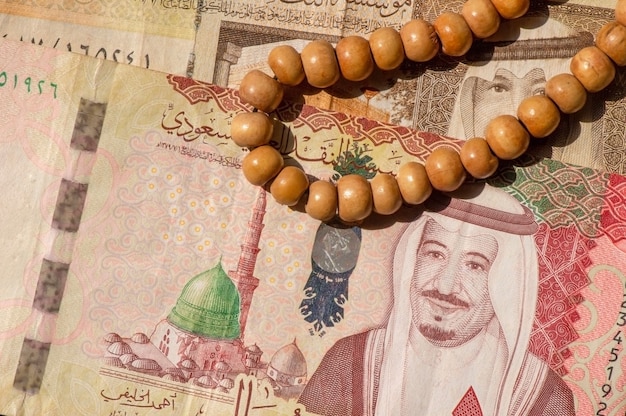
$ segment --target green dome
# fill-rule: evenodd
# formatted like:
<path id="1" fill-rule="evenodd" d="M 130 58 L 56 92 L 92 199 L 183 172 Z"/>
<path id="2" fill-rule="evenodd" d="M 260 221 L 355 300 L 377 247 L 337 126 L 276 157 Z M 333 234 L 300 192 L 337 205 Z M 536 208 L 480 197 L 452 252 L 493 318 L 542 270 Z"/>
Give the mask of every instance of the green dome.
<path id="1" fill-rule="evenodd" d="M 240 335 L 239 315 L 240 311 L 240 299 L 238 290 L 232 281 L 224 271 L 220 262 L 213 268 L 197 275 L 186 284 L 175 306 L 167 318 L 170 323 L 182 330 L 205 337 L 215 339 L 237 339 Z"/>

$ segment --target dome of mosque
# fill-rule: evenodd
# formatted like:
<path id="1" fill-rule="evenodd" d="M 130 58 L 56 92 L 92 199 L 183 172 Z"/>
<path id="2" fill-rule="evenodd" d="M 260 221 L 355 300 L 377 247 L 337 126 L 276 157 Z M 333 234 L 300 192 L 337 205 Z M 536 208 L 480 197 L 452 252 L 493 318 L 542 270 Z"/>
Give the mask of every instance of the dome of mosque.
<path id="1" fill-rule="evenodd" d="M 139 344 L 146 344 L 149 342 L 149 338 L 146 334 L 142 333 L 135 333 L 131 338 L 132 341 Z"/>
<path id="2" fill-rule="evenodd" d="M 138 356 L 136 354 L 132 353 L 126 353 L 128 354 L 124 354 L 119 357 L 121 361 L 124 365 L 130 365 L 134 360 L 138 359 Z"/>
<path id="3" fill-rule="evenodd" d="M 237 339 L 240 335 L 239 315 L 240 309 L 240 300 L 239 293 L 233 282 L 224 271 L 220 262 L 213 268 L 201 273 L 190 280 L 183 289 L 181 294 L 167 319 L 171 324 L 184 331 L 212 339 Z"/>
<path id="4" fill-rule="evenodd" d="M 132 349 L 131 348 L 128 344 L 122 341 L 118 341 L 111 344 L 107 349 L 108 352 L 114 355 L 120 356 L 126 354 L 132 353 Z"/>
<path id="5" fill-rule="evenodd" d="M 105 357 L 104 360 L 104 365 L 110 366 L 113 367 L 124 368 L 124 364 L 123 363 L 120 359 L 119 357 Z"/>
<path id="6" fill-rule="evenodd" d="M 298 377 L 305 377 L 307 373 L 307 367 L 305 358 L 301 351 L 296 344 L 295 339 L 294 342 L 283 347 L 276 352 L 270 361 L 269 365 L 280 373 L 291 376 Z"/>
<path id="7" fill-rule="evenodd" d="M 104 338 L 105 342 L 109 343 L 110 344 L 117 342 L 122 341 L 122 340 L 121 336 L 116 333 L 108 333 Z"/>
<path id="8" fill-rule="evenodd" d="M 210 388 L 214 388 L 217 386 L 217 382 L 214 379 L 207 375 L 204 375 L 194 380 L 194 384 L 195 384 L 201 387 Z"/>

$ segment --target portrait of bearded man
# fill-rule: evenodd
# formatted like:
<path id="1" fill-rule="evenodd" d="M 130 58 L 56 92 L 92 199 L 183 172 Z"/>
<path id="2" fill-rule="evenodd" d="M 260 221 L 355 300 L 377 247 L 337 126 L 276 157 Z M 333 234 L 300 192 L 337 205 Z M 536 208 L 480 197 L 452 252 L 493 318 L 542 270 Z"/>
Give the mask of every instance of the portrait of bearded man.
<path id="1" fill-rule="evenodd" d="M 506 192 L 486 185 L 466 186 L 463 192 L 429 201 L 423 213 L 403 231 L 393 253 L 393 303 L 385 326 L 341 339 L 327 352 L 299 399 L 309 412 L 324 415 L 450 415 L 461 404 L 473 414 L 494 415 L 543 415 L 566 416 L 575 414 L 573 395 L 566 383 L 542 360 L 528 350 L 538 294 L 538 269 L 537 250 L 533 236 L 537 229 L 533 213 Z"/>

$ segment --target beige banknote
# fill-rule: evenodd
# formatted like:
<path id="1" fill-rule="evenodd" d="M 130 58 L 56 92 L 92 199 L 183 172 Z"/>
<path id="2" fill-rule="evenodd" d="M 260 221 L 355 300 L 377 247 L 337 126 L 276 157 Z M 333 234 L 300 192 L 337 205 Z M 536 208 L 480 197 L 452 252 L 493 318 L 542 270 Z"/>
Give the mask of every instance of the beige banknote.
<path id="1" fill-rule="evenodd" d="M 3 0 L 0 4 L 0 36 L 171 73 L 182 74 L 218 85 L 234 87 L 251 68 L 259 68 L 269 72 L 265 58 L 274 45 L 288 43 L 300 50 L 309 40 L 321 38 L 335 42 L 342 36 L 354 34 L 366 36 L 381 26 L 400 26 L 413 17 L 422 17 L 432 22 L 442 11 L 460 11 L 463 1 L 421 0 L 390 1 L 336 0 L 267 0 L 262 2 L 246 0 L 215 1 L 203 0 L 169 0 L 126 2 L 41 2 Z M 534 3 L 526 18 L 505 24 L 498 34 L 484 42 L 478 42 L 467 56 L 460 60 L 440 59 L 427 66 L 409 64 L 392 73 L 376 73 L 362 84 L 340 83 L 328 92 L 299 88 L 294 98 L 321 107 L 463 139 L 482 135 L 486 119 L 496 113 L 513 113 L 522 97 L 543 92 L 544 82 L 553 75 L 568 71 L 570 59 L 577 50 L 593 43 L 594 36 L 602 25 L 614 18 L 615 1 L 580 0 Z M 565 117 L 556 133 L 535 147 L 535 153 L 562 161 L 612 172 L 626 174 L 626 157 L 620 108 L 624 105 L 622 76 L 621 71 L 610 89 L 589 99 L 586 107 L 576 115 Z"/>
<path id="2" fill-rule="evenodd" d="M 7 115 L 2 128 L 3 226 L 0 331 L 0 415 L 193 415 L 496 414 L 623 415 L 626 411 L 625 386 L 626 300 L 625 177 L 533 158 L 503 167 L 489 183 L 466 187 L 463 195 L 439 196 L 423 207 L 405 207 L 395 218 L 376 217 L 356 227 L 312 221 L 300 207 L 280 207 L 265 190 L 247 184 L 240 170 L 245 152 L 230 141 L 229 124 L 235 114 L 248 110 L 234 91 L 186 78 L 9 41 L 0 43 L 0 104 Z M 289 122 L 275 132 L 274 143 L 291 163 L 300 163 L 313 178 L 330 179 L 353 171 L 371 177 L 378 172 L 395 173 L 403 161 L 425 158 L 437 146 L 459 146 L 461 142 L 370 119 L 304 105 L 283 107 L 276 117 Z"/>

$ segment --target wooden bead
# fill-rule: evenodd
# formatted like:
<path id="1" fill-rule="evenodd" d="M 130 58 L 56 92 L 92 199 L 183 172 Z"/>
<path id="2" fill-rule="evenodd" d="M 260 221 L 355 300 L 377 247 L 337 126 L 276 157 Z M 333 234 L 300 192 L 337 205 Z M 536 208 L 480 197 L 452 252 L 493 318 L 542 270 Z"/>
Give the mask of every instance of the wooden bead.
<path id="1" fill-rule="evenodd" d="M 275 110 L 283 99 L 283 89 L 279 82 L 275 80 L 266 74 L 259 70 L 252 70 L 243 77 L 239 89 L 239 95 L 243 101 L 264 112 L 269 113 Z"/>
<path id="2" fill-rule="evenodd" d="M 618 0 L 615 9 L 615 17 L 617 21 L 621 24 L 626 26 L 626 0 Z"/>
<path id="3" fill-rule="evenodd" d="M 307 189 L 309 185 L 308 177 L 300 168 L 293 166 L 285 166 L 278 174 L 272 182 L 270 186 L 270 192 L 278 204 L 290 206 L 296 205 L 301 197 Z"/>
<path id="4" fill-rule="evenodd" d="M 608 23 L 601 28 L 596 37 L 596 46 L 612 59 L 615 64 L 619 66 L 626 66 L 626 27 L 615 21 Z"/>
<path id="5" fill-rule="evenodd" d="M 253 185 L 262 186 L 277 175 L 282 169 L 284 164 L 284 160 L 281 154 L 275 149 L 268 145 L 254 148 L 244 159 L 242 163 L 242 171 L 247 180 Z"/>
<path id="6" fill-rule="evenodd" d="M 460 153 L 461 162 L 468 173 L 475 178 L 480 179 L 485 179 L 493 175 L 497 169 L 499 164 L 498 158 L 492 153 L 486 140 L 482 138 L 475 137 L 468 140 L 463 144 Z"/>
<path id="7" fill-rule="evenodd" d="M 496 33 L 500 25 L 501 20 L 498 11 L 490 0 L 467 0 L 464 4 L 462 8 L 461 14 L 467 23 L 476 38 L 483 39 L 488 37 Z"/>
<path id="8" fill-rule="evenodd" d="M 340 72 L 339 67 L 333 46 L 328 42 L 324 40 L 315 40 L 306 45 L 301 52 L 301 58 L 308 83 L 312 86 L 318 88 L 326 88 L 331 86 L 339 80 L 340 76 Z"/>
<path id="9" fill-rule="evenodd" d="M 238 146 L 245 147 L 256 147 L 268 144 L 273 134 L 273 124 L 268 115 L 262 112 L 247 112 L 238 114 L 232 119 L 231 130 L 231 138 Z"/>
<path id="10" fill-rule="evenodd" d="M 440 40 L 442 46 L 442 50 L 446 55 L 456 57 L 462 56 L 466 54 L 472 46 L 473 36 L 470 28 L 463 17 L 459 14 L 451 12 L 446 12 L 437 17 L 433 24 L 435 30 Z"/>
<path id="11" fill-rule="evenodd" d="M 433 26 L 429 23 L 422 19 L 414 19 L 404 24 L 400 31 L 401 38 L 405 55 L 410 60 L 416 62 L 426 62 L 434 58 L 439 51 L 440 47 L 439 39 L 435 31 Z"/>
<path id="12" fill-rule="evenodd" d="M 573 57 L 570 63 L 570 69 L 573 75 L 578 79 L 588 92 L 598 92 L 607 87 L 614 79 L 616 70 L 614 65 L 608 56 L 596 46 L 590 46 L 582 49 Z"/>
<path id="13" fill-rule="evenodd" d="M 341 220 L 348 223 L 354 223 L 362 221 L 371 214 L 373 207 L 371 188 L 369 182 L 362 176 L 355 174 L 350 174 L 340 178 L 337 182 L 338 202 L 338 215 Z"/>
<path id="14" fill-rule="evenodd" d="M 546 82 L 545 92 L 546 96 L 553 100 L 555 104 L 559 107 L 560 111 L 566 114 L 571 114 L 576 112 L 583 108 L 586 102 L 587 96 L 587 92 L 582 84 L 572 75 L 567 73 L 563 73 L 552 77 Z"/>
<path id="15" fill-rule="evenodd" d="M 361 81 L 369 77 L 374 69 L 374 62 L 371 53 L 369 42 L 365 39 L 359 36 L 348 36 L 340 40 L 336 46 L 336 52 L 337 58 L 341 72 L 344 78 L 350 81 Z"/>
<path id="16" fill-rule="evenodd" d="M 376 30 L 370 35 L 369 41 L 372 54 L 376 65 L 382 70 L 393 70 L 400 66 L 404 59 L 404 51 L 401 36 L 393 27 L 384 27 Z"/>
<path id="17" fill-rule="evenodd" d="M 282 45 L 273 48 L 268 57 L 268 63 L 273 72 L 280 83 L 289 86 L 295 86 L 301 83 L 305 77 L 304 69 L 300 55 L 291 45 Z"/>
<path id="18" fill-rule="evenodd" d="M 466 178 L 466 172 L 463 166 L 458 152 L 452 148 L 446 147 L 439 147 L 432 152 L 428 157 L 425 164 L 425 168 L 432 187 L 440 191 L 449 192 L 456 190 L 462 185 Z"/>
<path id="19" fill-rule="evenodd" d="M 502 115 L 493 119 L 487 126 L 485 132 L 485 138 L 494 154 L 499 158 L 505 160 L 512 160 L 522 155 L 528 148 L 530 141 L 530 137 L 528 132 L 516 118 L 510 115 Z"/>
<path id="20" fill-rule="evenodd" d="M 372 191 L 373 205 L 374 212 L 383 215 L 390 215 L 396 212 L 402 205 L 402 198 L 398 184 L 395 178 L 389 174 L 377 174 L 371 181 L 370 183 Z"/>
<path id="21" fill-rule="evenodd" d="M 545 96 L 537 95 L 525 98 L 520 104 L 517 111 L 517 116 L 530 135 L 536 138 L 544 138 L 551 134 L 558 126 L 560 122 L 560 112 L 558 108 L 551 99 Z"/>
<path id="22" fill-rule="evenodd" d="M 407 204 L 416 205 L 423 203 L 432 194 L 432 186 L 429 180 L 424 166 L 420 163 L 412 161 L 404 164 L 400 167 L 396 179 L 403 199 Z"/>
<path id="23" fill-rule="evenodd" d="M 305 211 L 313 218 L 324 222 L 328 222 L 335 217 L 338 203 L 337 191 L 336 187 L 332 183 L 321 180 L 310 183 L 307 201 L 305 205 Z"/>
<path id="24" fill-rule="evenodd" d="M 490 0 L 493 4 L 502 18 L 507 19 L 515 19 L 523 16 L 528 10 L 530 6 L 530 0 Z"/>

